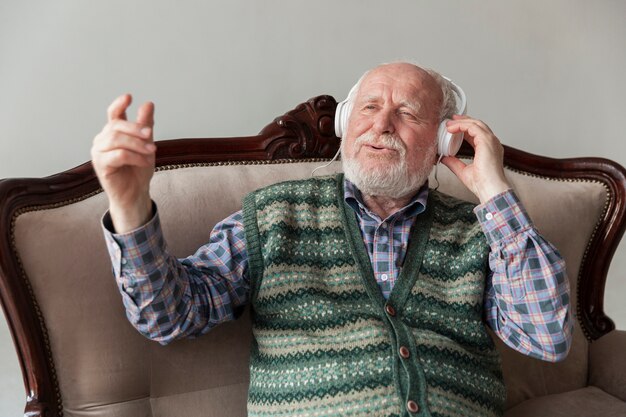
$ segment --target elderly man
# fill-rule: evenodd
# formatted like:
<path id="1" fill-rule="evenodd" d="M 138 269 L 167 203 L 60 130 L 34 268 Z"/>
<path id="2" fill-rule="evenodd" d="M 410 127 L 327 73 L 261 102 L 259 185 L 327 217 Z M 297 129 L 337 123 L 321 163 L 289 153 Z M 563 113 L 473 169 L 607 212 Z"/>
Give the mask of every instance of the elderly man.
<path id="1" fill-rule="evenodd" d="M 118 97 L 108 109 L 109 122 L 94 141 L 92 152 L 94 166 L 111 205 L 104 219 L 104 230 L 129 321 L 143 334 L 161 343 L 205 333 L 219 323 L 234 319 L 245 304 L 252 304 L 254 340 L 251 352 L 248 412 L 250 416 L 502 416 L 505 392 L 498 354 L 486 329 L 486 324 L 511 348 L 543 360 L 556 361 L 566 356 L 571 338 L 568 285 L 563 262 L 555 249 L 538 234 L 504 176 L 501 144 L 484 122 L 451 113 L 456 109 L 450 83 L 434 72 L 406 63 L 384 64 L 365 73 L 350 98 L 352 107 L 341 146 L 344 174 L 280 183 L 251 193 L 244 200 L 242 209 L 215 226 L 209 242 L 188 258 L 179 260 L 168 254 L 156 207 L 149 196 L 149 182 L 154 170 L 153 105 L 145 102 L 139 109 L 136 123 L 125 120 L 131 96 Z M 437 132 L 441 121 L 450 118 L 445 127 L 449 133 L 462 133 L 475 150 L 475 159 L 469 166 L 451 155 L 441 159 L 482 202 L 477 207 L 428 188 L 427 177 L 437 158 Z"/>

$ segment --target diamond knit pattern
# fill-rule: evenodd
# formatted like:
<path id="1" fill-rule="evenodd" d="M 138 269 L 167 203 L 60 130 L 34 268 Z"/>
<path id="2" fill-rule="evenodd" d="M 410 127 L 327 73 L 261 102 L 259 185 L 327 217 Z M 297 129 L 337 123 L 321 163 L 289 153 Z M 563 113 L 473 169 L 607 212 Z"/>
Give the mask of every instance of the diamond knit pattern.
<path id="1" fill-rule="evenodd" d="M 388 301 L 380 293 L 353 211 L 343 202 L 343 179 L 341 175 L 280 183 L 254 192 L 246 197 L 243 208 L 246 239 L 250 254 L 254 341 L 251 354 L 248 414 L 253 417 L 310 416 L 385 416 L 482 417 L 502 415 L 505 393 L 498 355 L 482 321 L 483 290 L 489 249 L 470 204 L 434 191 L 430 193 L 426 211 L 416 219 L 403 269 Z M 405 406 L 410 399 L 418 404 L 419 412 L 411 414 Z M 399 355 L 401 346 L 405 355 Z"/>

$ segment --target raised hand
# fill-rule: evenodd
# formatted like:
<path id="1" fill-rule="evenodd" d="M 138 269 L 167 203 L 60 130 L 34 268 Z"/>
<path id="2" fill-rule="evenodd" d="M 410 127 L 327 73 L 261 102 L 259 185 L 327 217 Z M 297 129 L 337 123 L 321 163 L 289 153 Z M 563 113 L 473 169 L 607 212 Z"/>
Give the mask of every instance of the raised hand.
<path id="1" fill-rule="evenodd" d="M 458 158 L 449 156 L 442 158 L 442 163 L 450 169 L 479 199 L 483 203 L 511 187 L 504 174 L 503 161 L 503 147 L 498 139 L 487 125 L 479 120 L 464 116 L 455 115 L 447 124 L 448 131 L 452 133 L 464 132 L 464 138 L 474 149 L 475 153 L 473 162 L 467 165 Z"/>
<path id="2" fill-rule="evenodd" d="M 150 181 L 154 172 L 154 166 L 156 146 L 153 141 L 154 111 L 154 103 L 146 102 L 139 107 L 136 122 L 127 121 L 126 111 L 132 102 L 132 96 L 127 93 L 114 100 L 107 110 L 108 121 L 102 130 L 94 139 L 91 151 L 93 166 L 100 182 L 109 199 L 109 209 L 116 232 L 121 233 L 135 229 L 149 220 L 151 213 L 151 203 L 149 191 Z"/>

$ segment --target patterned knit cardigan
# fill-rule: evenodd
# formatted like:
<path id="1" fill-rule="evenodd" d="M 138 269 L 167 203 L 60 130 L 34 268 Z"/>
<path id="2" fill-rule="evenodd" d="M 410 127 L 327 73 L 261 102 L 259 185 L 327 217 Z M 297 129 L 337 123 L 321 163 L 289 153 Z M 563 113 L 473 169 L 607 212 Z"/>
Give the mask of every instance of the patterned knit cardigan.
<path id="1" fill-rule="evenodd" d="M 443 416 L 484 417 L 502 415 L 505 393 L 498 354 L 482 320 L 483 291 L 489 249 L 470 204 L 435 191 L 430 192 L 426 211 L 418 216 L 412 231 L 404 265 L 389 299 L 385 300 L 377 284 L 354 212 L 345 204 L 343 194 L 343 175 L 280 183 L 254 192 L 245 198 L 243 207 L 245 231 L 250 262 L 254 340 L 251 353 L 248 416 L 276 417 L 297 416 Z"/>

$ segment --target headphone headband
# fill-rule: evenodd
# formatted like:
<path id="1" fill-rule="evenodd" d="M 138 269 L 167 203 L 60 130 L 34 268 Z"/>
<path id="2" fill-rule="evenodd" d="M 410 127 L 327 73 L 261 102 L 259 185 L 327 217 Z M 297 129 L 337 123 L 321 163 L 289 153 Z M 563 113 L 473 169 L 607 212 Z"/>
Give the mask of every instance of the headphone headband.
<path id="1" fill-rule="evenodd" d="M 460 105 L 457 100 L 457 105 L 456 114 L 465 115 L 467 108 L 467 101 L 466 96 L 462 88 L 451 80 L 451 79 L 445 76 L 441 76 L 449 82 L 452 89 L 459 98 L 460 100 Z"/>

